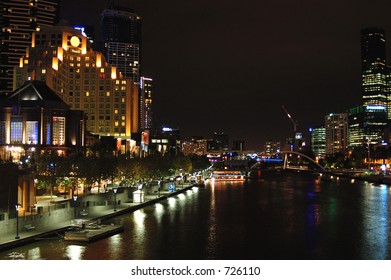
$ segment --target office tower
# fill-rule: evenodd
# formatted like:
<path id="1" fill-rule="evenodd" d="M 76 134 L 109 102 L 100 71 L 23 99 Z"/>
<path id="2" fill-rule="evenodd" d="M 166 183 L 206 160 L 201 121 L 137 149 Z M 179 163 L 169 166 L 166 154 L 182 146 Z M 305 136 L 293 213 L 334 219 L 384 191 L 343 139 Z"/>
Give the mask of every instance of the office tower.
<path id="1" fill-rule="evenodd" d="M 126 11 L 122 7 L 121 10 L 107 9 L 102 12 L 101 17 L 101 40 L 103 44 L 104 54 L 109 64 L 117 67 L 118 71 L 122 73 L 126 78 L 131 78 L 134 83 L 138 84 L 140 76 L 140 56 L 141 34 L 141 17 L 130 11 Z"/>
<path id="2" fill-rule="evenodd" d="M 386 43 L 384 30 L 377 28 L 369 28 L 361 30 L 361 46 L 362 68 L 362 77 L 363 99 L 363 105 L 378 105 L 387 106 L 387 94 L 386 71 Z"/>
<path id="3" fill-rule="evenodd" d="M 339 152 L 344 153 L 347 151 L 348 143 L 348 113 L 343 113 L 335 114 L 331 113 L 325 117 L 325 122 L 326 144 L 326 155 L 332 155 Z"/>
<path id="4" fill-rule="evenodd" d="M 13 68 L 18 65 L 20 57 L 26 53 L 26 48 L 30 47 L 32 33 L 39 30 L 41 27 L 53 25 L 58 21 L 58 10 L 59 0 L 2 0 L 0 5 L 0 22 L 1 26 L 0 33 L 0 95 L 9 92 L 16 88 L 13 84 Z"/>
<path id="5" fill-rule="evenodd" d="M 153 80 L 150 78 L 145 77 L 141 77 L 140 79 L 140 83 L 139 106 L 139 118 L 140 122 L 139 127 L 141 130 L 150 129 L 152 128 L 153 124 L 152 98 L 152 86 Z"/>
<path id="6" fill-rule="evenodd" d="M 266 157 L 270 157 L 274 156 L 281 151 L 281 143 L 282 142 L 278 141 L 269 140 L 265 142 L 265 146 L 264 150 L 265 154 Z"/>
<path id="7" fill-rule="evenodd" d="M 227 151 L 229 146 L 229 144 L 228 135 L 223 132 L 214 132 L 213 145 L 213 150 L 218 151 Z"/>
<path id="8" fill-rule="evenodd" d="M 350 149 L 354 149 L 356 147 L 361 147 L 364 145 L 365 139 L 364 123 L 365 113 L 366 106 L 358 106 L 356 107 L 350 108 L 348 111 L 348 145 Z"/>
<path id="9" fill-rule="evenodd" d="M 87 130 L 96 135 L 105 136 L 113 136 L 124 139 L 129 139 L 132 133 L 137 132 L 138 126 L 138 100 L 134 93 L 135 86 L 130 79 L 123 77 L 114 66 L 109 65 L 101 53 L 88 48 L 87 39 L 82 33 L 65 22 L 51 27 L 43 27 L 40 31 L 33 34 L 32 43 L 25 56 L 20 59 L 20 64 L 16 71 L 15 82 L 18 86 L 28 80 L 38 80 L 45 81 L 48 86 L 57 93 L 59 97 L 76 110 L 83 110 L 87 115 Z"/>
<path id="10" fill-rule="evenodd" d="M 325 158 L 326 154 L 326 131 L 325 126 L 321 125 L 323 126 L 317 126 L 313 128 L 310 128 L 311 144 L 312 151 L 313 151 L 316 158 L 316 160 Z"/>
<path id="11" fill-rule="evenodd" d="M 390 99 L 389 78 L 388 68 L 386 64 L 386 46 L 385 31 L 382 29 L 373 27 L 364 29 L 361 32 L 361 45 L 362 67 L 362 83 L 363 105 L 368 106 L 364 114 L 364 132 L 366 136 L 376 140 L 383 138 L 384 131 L 388 123 L 391 119 L 391 102 L 387 101 Z"/>

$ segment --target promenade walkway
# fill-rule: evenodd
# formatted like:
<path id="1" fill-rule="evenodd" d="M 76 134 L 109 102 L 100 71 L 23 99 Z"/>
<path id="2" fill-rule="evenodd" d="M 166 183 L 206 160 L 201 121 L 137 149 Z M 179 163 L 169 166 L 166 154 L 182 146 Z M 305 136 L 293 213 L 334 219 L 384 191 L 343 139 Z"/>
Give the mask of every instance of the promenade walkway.
<path id="1" fill-rule="evenodd" d="M 20 229 L 19 232 L 19 239 L 15 238 L 16 234 L 5 234 L 0 236 L 0 251 L 3 251 L 33 242 L 45 237 L 61 233 L 71 226 L 72 219 L 48 224 L 28 231 Z M 93 213 L 86 216 L 85 219 L 92 220 L 96 220 L 100 219 L 103 220 L 118 216 L 128 212 L 136 211 L 136 210 L 155 203 L 162 200 L 166 199 L 171 196 L 174 196 L 187 190 L 195 186 L 193 184 L 185 183 L 182 187 L 173 192 L 160 192 L 159 197 L 157 194 L 149 195 L 144 195 L 144 202 L 140 203 L 121 202 L 121 204 L 116 206 L 116 211 L 112 208 L 102 207 L 101 211 L 93 211 Z"/>

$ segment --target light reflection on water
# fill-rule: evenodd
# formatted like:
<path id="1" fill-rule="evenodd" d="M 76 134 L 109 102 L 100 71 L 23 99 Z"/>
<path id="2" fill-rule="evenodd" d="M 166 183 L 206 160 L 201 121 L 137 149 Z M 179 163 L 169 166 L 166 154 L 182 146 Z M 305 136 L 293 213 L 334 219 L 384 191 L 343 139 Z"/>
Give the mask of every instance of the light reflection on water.
<path id="1" fill-rule="evenodd" d="M 389 242 L 389 231 L 390 219 L 389 215 L 390 211 L 389 207 L 390 193 L 389 188 L 385 185 L 376 186 L 372 185 L 367 186 L 365 189 L 365 198 L 362 209 L 363 213 L 363 227 L 364 235 L 362 249 L 364 255 L 363 258 L 387 259 L 390 257 L 388 252 Z"/>
<path id="2" fill-rule="evenodd" d="M 79 260 L 83 259 L 83 254 L 85 250 L 85 248 L 84 246 L 76 245 L 70 245 L 66 247 L 66 257 L 70 260 Z"/>
<path id="3" fill-rule="evenodd" d="M 390 259 L 390 186 L 377 186 L 364 182 L 342 178 L 331 181 L 323 181 L 307 176 L 289 175 L 265 178 L 244 183 L 220 182 L 207 185 L 205 189 L 193 188 L 179 195 L 114 219 L 112 222 L 124 224 L 125 231 L 111 237 L 87 244 L 69 244 L 60 239 L 42 241 L 5 252 L 0 252 L 0 259 L 191 259 Z"/>

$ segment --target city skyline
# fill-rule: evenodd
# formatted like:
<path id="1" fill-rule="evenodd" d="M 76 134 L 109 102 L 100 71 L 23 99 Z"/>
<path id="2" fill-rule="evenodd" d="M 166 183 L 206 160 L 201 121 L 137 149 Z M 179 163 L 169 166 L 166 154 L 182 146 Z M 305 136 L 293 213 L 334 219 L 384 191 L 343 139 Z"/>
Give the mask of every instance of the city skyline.
<path id="1" fill-rule="evenodd" d="M 239 5 L 232 1 L 224 1 L 224 5 L 200 1 L 188 3 L 177 2 L 135 1 L 114 1 L 118 5 L 133 9 L 142 19 L 142 48 L 143 74 L 154 79 L 154 122 L 180 128 L 182 139 L 186 140 L 195 135 L 212 136 L 214 131 L 221 131 L 229 135 L 230 140 L 245 139 L 245 148 L 260 150 L 267 139 L 281 141 L 293 135 L 292 124 L 282 109 L 283 105 L 299 123 L 298 130 L 306 134 L 309 127 L 322 124 L 326 114 L 344 112 L 362 102 L 360 31 L 364 28 L 374 26 L 385 29 L 387 35 L 391 29 L 391 23 L 387 18 L 387 11 L 391 4 L 386 1 L 376 1 L 369 6 L 362 1 L 353 1 L 318 3 L 311 1 L 302 2 L 302 8 L 292 3 L 243 3 Z M 76 24 L 95 25 L 99 23 L 101 11 L 108 6 L 107 1 L 95 1 L 93 7 L 86 1 L 73 1 L 61 2 L 60 18 Z M 389 39 L 386 50 L 390 51 Z"/>

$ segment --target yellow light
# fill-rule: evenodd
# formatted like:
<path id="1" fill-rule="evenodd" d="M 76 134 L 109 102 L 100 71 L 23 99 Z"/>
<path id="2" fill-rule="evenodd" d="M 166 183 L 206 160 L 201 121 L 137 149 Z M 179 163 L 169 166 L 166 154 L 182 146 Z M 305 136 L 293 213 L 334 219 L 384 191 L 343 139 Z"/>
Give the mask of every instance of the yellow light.
<path id="1" fill-rule="evenodd" d="M 96 57 L 96 66 L 98 67 L 102 67 L 101 54 L 97 54 Z"/>
<path id="2" fill-rule="evenodd" d="M 57 71 L 58 71 L 58 58 L 57 57 L 53 57 L 52 64 L 52 68 Z"/>
<path id="3" fill-rule="evenodd" d="M 111 68 L 111 77 L 112 79 L 116 79 L 117 77 L 116 68 L 117 67 L 113 66 Z"/>
<path id="4" fill-rule="evenodd" d="M 57 58 L 61 61 L 63 61 L 63 48 L 62 47 L 58 47 L 57 56 Z"/>
<path id="5" fill-rule="evenodd" d="M 74 47 L 78 47 L 80 44 L 80 39 L 76 36 L 72 36 L 70 40 L 71 45 Z"/>

